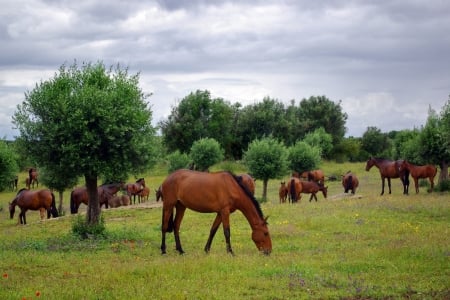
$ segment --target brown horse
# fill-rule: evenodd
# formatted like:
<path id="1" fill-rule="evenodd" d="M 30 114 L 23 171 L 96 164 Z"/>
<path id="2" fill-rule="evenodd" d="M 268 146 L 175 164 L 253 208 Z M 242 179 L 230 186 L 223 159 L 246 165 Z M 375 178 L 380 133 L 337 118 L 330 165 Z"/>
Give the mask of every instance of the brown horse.
<path id="1" fill-rule="evenodd" d="M 301 173 L 300 176 L 300 178 L 310 181 L 314 181 L 323 185 L 325 184 L 325 178 L 324 173 L 322 170 L 318 169 L 316 170 L 306 171 Z"/>
<path id="2" fill-rule="evenodd" d="M 280 203 L 285 203 L 288 195 L 288 189 L 285 182 L 281 182 L 279 190 L 279 199 Z"/>
<path id="3" fill-rule="evenodd" d="M 228 172 L 207 173 L 188 170 L 177 170 L 168 176 L 162 184 L 163 203 L 162 216 L 162 235 L 161 250 L 162 254 L 166 254 L 166 244 L 165 242 L 166 232 L 174 232 L 176 249 L 180 254 L 184 253 L 181 245 L 179 233 L 180 225 L 184 215 L 186 208 L 203 213 L 214 212 L 218 214 L 210 230 L 210 234 L 204 249 L 209 252 L 213 238 L 221 222 L 222 223 L 226 242 L 226 248 L 228 253 L 233 253 L 230 240 L 230 214 L 236 210 L 240 210 L 246 218 L 252 229 L 252 238 L 257 248 L 265 254 L 269 254 L 272 249 L 272 245 L 267 223 L 267 218 L 264 218 L 259 204 L 252 194 L 242 183 L 238 177 Z M 173 210 L 174 206 L 176 211 L 174 219 L 173 217 Z"/>
<path id="4" fill-rule="evenodd" d="M 16 205 L 20 207 L 21 211 L 19 215 L 19 220 L 20 224 L 26 224 L 26 210 L 40 210 L 41 214 L 41 219 L 43 219 L 43 210 L 47 210 L 47 218 L 51 218 L 49 216 L 58 217 L 58 212 L 56 208 L 54 195 L 51 191 L 47 189 L 34 191 L 30 191 L 26 189 L 22 189 L 18 191 L 15 197 L 9 205 L 10 218 L 13 219 Z"/>
<path id="5" fill-rule="evenodd" d="M 125 189 L 127 193 L 127 194 L 130 198 L 130 202 L 132 198 L 133 200 L 133 204 L 135 204 L 136 196 L 137 195 L 143 190 L 145 186 L 145 182 L 144 178 L 140 178 L 134 183 L 129 183 L 125 185 Z M 138 202 L 140 202 L 140 198 L 138 196 Z"/>
<path id="6" fill-rule="evenodd" d="M 159 185 L 158 189 L 155 190 L 155 195 L 157 203 L 161 198 L 161 201 L 163 201 L 162 194 L 162 187 L 160 186 Z"/>
<path id="7" fill-rule="evenodd" d="M 359 185 L 359 181 L 356 175 L 354 174 L 350 171 L 349 171 L 344 175 L 342 177 L 342 184 L 344 188 L 344 192 L 347 193 L 350 189 L 352 194 L 355 194 L 356 190 Z"/>
<path id="8" fill-rule="evenodd" d="M 10 185 L 11 191 L 17 191 L 18 187 L 18 181 L 19 179 L 17 175 L 12 179 L 10 181 Z"/>
<path id="9" fill-rule="evenodd" d="M 288 190 L 289 201 L 292 203 L 295 203 L 301 200 L 302 185 L 300 179 L 295 177 L 291 177 L 291 178 L 288 182 L 287 188 Z"/>
<path id="10" fill-rule="evenodd" d="M 146 186 L 144 186 L 142 190 L 137 194 L 138 196 L 138 200 L 139 202 L 143 202 L 148 201 L 149 195 L 150 193 L 150 189 Z"/>
<path id="11" fill-rule="evenodd" d="M 111 208 L 116 208 L 122 206 L 128 206 L 130 203 L 130 199 L 128 195 L 124 194 L 120 195 L 116 195 L 108 199 L 108 203 Z"/>
<path id="12" fill-rule="evenodd" d="M 403 194 L 408 194 L 409 182 L 409 173 L 406 169 L 404 170 L 400 168 L 404 160 L 399 160 L 395 161 L 382 158 L 377 158 L 371 157 L 366 164 L 366 171 L 368 171 L 373 167 L 371 166 L 376 166 L 379 170 L 381 176 L 382 182 L 382 188 L 381 195 L 385 194 L 384 193 L 385 181 L 386 177 L 387 179 L 389 190 L 389 194 L 391 194 L 391 178 L 400 178 L 403 185 Z"/>
<path id="13" fill-rule="evenodd" d="M 256 185 L 255 184 L 255 180 L 251 175 L 245 173 L 238 175 L 238 177 L 244 186 L 254 195 L 255 193 L 255 189 Z"/>
<path id="14" fill-rule="evenodd" d="M 313 198 L 314 198 L 317 203 L 317 198 L 316 193 L 320 191 L 322 191 L 324 198 L 327 198 L 327 187 L 314 181 L 301 181 L 302 189 L 301 193 L 310 193 L 311 195 L 309 201 L 310 202 L 311 202 Z"/>
<path id="15" fill-rule="evenodd" d="M 25 181 L 27 189 L 34 188 L 35 185 L 35 183 L 37 188 L 39 185 L 38 177 L 38 173 L 35 168 L 30 168 L 28 172 L 29 173 L 29 177 L 27 177 Z"/>
<path id="16" fill-rule="evenodd" d="M 430 182 L 431 188 L 430 187 L 430 192 L 432 192 L 434 187 L 434 177 L 435 177 L 437 173 L 437 169 L 435 166 L 431 165 L 425 165 L 421 166 L 412 164 L 405 160 L 404 160 L 401 166 L 401 170 L 407 170 L 411 175 L 413 177 L 415 186 L 416 194 L 419 193 L 419 188 L 418 179 L 421 178 L 428 178 Z"/>
<path id="17" fill-rule="evenodd" d="M 109 184 L 103 184 L 97 188 L 100 208 L 103 204 L 107 209 L 109 206 L 108 200 L 112 197 L 123 187 L 123 183 L 113 183 Z M 78 187 L 71 191 L 70 200 L 70 204 L 71 214 L 75 214 L 78 213 L 78 209 L 82 202 L 87 206 L 89 199 L 86 187 Z"/>

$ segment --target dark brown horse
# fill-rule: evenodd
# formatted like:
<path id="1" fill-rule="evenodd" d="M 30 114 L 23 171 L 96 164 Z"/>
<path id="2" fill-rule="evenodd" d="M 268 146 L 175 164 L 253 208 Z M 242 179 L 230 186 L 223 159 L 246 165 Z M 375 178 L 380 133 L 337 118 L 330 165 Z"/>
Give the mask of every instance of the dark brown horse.
<path id="1" fill-rule="evenodd" d="M 9 205 L 10 217 L 13 220 L 16 204 L 21 210 L 19 216 L 19 220 L 20 224 L 26 224 L 26 210 L 40 210 L 41 218 L 42 220 L 44 217 L 44 210 L 48 211 L 47 212 L 47 218 L 51 218 L 49 216 L 58 217 L 58 212 L 56 208 L 54 194 L 50 190 L 46 189 L 42 190 L 32 191 L 26 189 L 22 189 L 18 191 L 16 196 Z"/>
<path id="2" fill-rule="evenodd" d="M 317 203 L 317 198 L 316 193 L 320 192 L 321 190 L 324 197 L 325 198 L 327 198 L 327 187 L 320 183 L 320 184 L 314 181 L 301 181 L 302 189 L 301 193 L 307 193 L 311 194 L 309 201 L 310 202 L 311 202 L 313 198 L 314 198 Z"/>
<path id="3" fill-rule="evenodd" d="M 38 177 L 38 173 L 35 168 L 30 168 L 28 172 L 29 174 L 25 181 L 27 189 L 34 188 L 35 185 L 35 183 L 37 188 L 39 185 Z"/>
<path id="4" fill-rule="evenodd" d="M 420 178 L 429 179 L 431 187 L 429 192 L 432 192 L 434 187 L 434 177 L 435 177 L 437 173 L 437 169 L 435 166 L 431 165 L 422 165 L 424 166 L 416 165 L 412 164 L 405 160 L 404 160 L 401 166 L 401 170 L 407 170 L 411 175 L 413 177 L 415 186 L 416 194 L 419 193 L 419 188 L 418 179 Z"/>
<path id="5" fill-rule="evenodd" d="M 161 201 L 163 201 L 162 194 L 162 187 L 160 186 L 159 185 L 158 189 L 155 190 L 155 195 L 157 203 L 161 198 Z"/>
<path id="6" fill-rule="evenodd" d="M 123 183 L 112 183 L 108 184 L 103 184 L 97 188 L 100 208 L 103 204 L 107 209 L 109 206 L 108 200 L 114 196 L 123 186 Z M 75 214 L 78 213 L 79 206 L 83 203 L 87 206 L 89 199 L 86 187 L 78 187 L 71 191 L 70 200 L 70 204 L 71 214 Z"/>
<path id="7" fill-rule="evenodd" d="M 166 244 L 165 242 L 166 232 L 174 232 L 176 249 L 180 254 L 184 253 L 181 245 L 179 233 L 180 225 L 184 215 L 186 208 L 199 212 L 205 213 L 214 212 L 218 214 L 210 230 L 210 234 L 207 242 L 205 246 L 205 251 L 209 252 L 213 238 L 221 222 L 222 223 L 226 242 L 226 248 L 228 253 L 233 253 L 230 240 L 230 214 L 236 210 L 240 210 L 246 218 L 252 229 L 252 238 L 257 248 L 265 254 L 269 254 L 272 249 L 272 245 L 267 223 L 267 218 L 264 218 L 259 204 L 252 194 L 242 183 L 238 177 L 228 172 L 207 173 L 188 170 L 177 170 L 168 176 L 162 184 L 163 203 L 162 216 L 162 235 L 161 250 L 162 254 L 166 254 Z M 173 207 L 176 211 L 174 219 L 173 217 Z"/>
<path id="8" fill-rule="evenodd" d="M 400 178 L 403 185 L 403 194 L 408 194 L 409 182 L 409 172 L 406 170 L 400 168 L 404 160 L 399 160 L 395 161 L 382 158 L 377 158 L 371 157 L 366 164 L 366 171 L 368 171 L 373 167 L 371 166 L 376 166 L 379 170 L 381 176 L 382 182 L 382 188 L 381 195 L 384 195 L 385 179 L 387 179 L 389 190 L 389 194 L 391 194 L 391 178 Z"/>
<path id="9" fill-rule="evenodd" d="M 130 199 L 127 194 L 124 194 L 120 195 L 116 195 L 108 199 L 108 201 L 109 207 L 114 208 L 116 208 L 122 206 L 128 206 L 130 203 Z"/>
<path id="10" fill-rule="evenodd" d="M 288 190 L 287 186 L 285 182 L 281 182 L 279 189 L 279 199 L 280 203 L 285 203 L 288 195 Z"/>
<path id="11" fill-rule="evenodd" d="M 10 185 L 11 191 L 17 191 L 18 187 L 18 181 L 19 179 L 17 175 L 12 179 L 10 181 Z"/>
<path id="12" fill-rule="evenodd" d="M 130 198 L 130 201 L 133 200 L 133 204 L 135 204 L 136 196 L 143 190 L 145 186 L 145 182 L 144 178 L 140 178 L 134 183 L 129 183 L 125 185 L 125 189 L 127 193 L 127 194 Z M 138 198 L 138 202 L 140 202 L 139 196 Z"/>
<path id="13" fill-rule="evenodd" d="M 302 185 L 300 179 L 296 177 L 290 177 L 292 178 L 288 181 L 288 185 L 287 185 L 289 201 L 292 203 L 295 203 L 301 200 Z"/>
<path id="14" fill-rule="evenodd" d="M 344 175 L 342 177 L 342 184 L 344 188 L 344 192 L 347 193 L 349 192 L 347 191 L 351 191 L 352 194 L 355 194 L 356 190 L 359 185 L 359 181 L 356 175 L 354 174 L 350 171 L 349 171 Z"/>
<path id="15" fill-rule="evenodd" d="M 319 169 L 315 170 L 307 171 L 301 173 L 300 176 L 300 178 L 310 181 L 314 181 L 320 184 L 324 185 L 325 183 L 325 176 L 323 171 Z"/>

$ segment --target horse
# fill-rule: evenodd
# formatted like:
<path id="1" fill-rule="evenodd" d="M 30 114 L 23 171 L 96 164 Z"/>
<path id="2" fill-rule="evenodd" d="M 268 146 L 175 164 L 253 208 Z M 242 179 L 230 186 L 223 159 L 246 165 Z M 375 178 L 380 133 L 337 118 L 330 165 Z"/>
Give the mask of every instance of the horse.
<path id="1" fill-rule="evenodd" d="M 295 203 L 301 200 L 302 185 L 300 179 L 296 177 L 291 177 L 290 181 L 288 181 L 288 185 L 287 185 L 289 200 L 291 203 Z"/>
<path id="2" fill-rule="evenodd" d="M 56 208 L 55 200 L 55 196 L 50 190 L 46 189 L 41 190 L 33 191 L 24 188 L 19 190 L 15 197 L 9 205 L 10 218 L 13 219 L 16 205 L 20 207 L 21 211 L 19 215 L 19 220 L 20 224 L 26 224 L 26 210 L 40 210 L 41 220 L 44 218 L 43 210 L 47 210 L 47 218 L 54 217 L 58 217 L 58 212 Z"/>
<path id="3" fill-rule="evenodd" d="M 34 188 L 34 184 L 35 186 L 35 183 L 37 188 L 39 185 L 38 177 L 38 173 L 35 168 L 30 168 L 28 172 L 29 172 L 29 177 L 27 177 L 25 181 L 27 189 Z"/>
<path id="4" fill-rule="evenodd" d="M 437 169 L 435 166 L 431 165 L 422 165 L 424 166 L 415 165 L 405 160 L 404 160 L 400 167 L 401 170 L 406 170 L 410 173 L 414 180 L 415 187 L 416 193 L 417 195 L 419 192 L 419 188 L 418 179 L 421 178 L 428 178 L 430 182 L 431 188 L 430 187 L 430 192 L 432 192 L 434 187 L 434 177 L 435 177 L 437 173 Z"/>
<path id="5" fill-rule="evenodd" d="M 347 193 L 350 189 L 352 194 L 355 194 L 356 190 L 359 185 L 359 181 L 356 175 L 354 174 L 350 171 L 349 171 L 344 175 L 342 175 L 342 184 L 344 188 L 344 192 Z"/>
<path id="6" fill-rule="evenodd" d="M 318 183 L 325 184 L 325 178 L 324 173 L 322 170 L 318 169 L 316 170 L 306 171 L 301 173 L 300 176 L 300 178 L 310 181 L 314 181 Z"/>
<path id="7" fill-rule="evenodd" d="M 254 195 L 255 193 L 255 189 L 256 185 L 255 184 L 255 180 L 251 175 L 244 173 L 239 175 L 238 174 L 238 179 L 240 179 L 243 185 Z"/>
<path id="8" fill-rule="evenodd" d="M 288 189 L 285 182 L 281 182 L 279 190 L 279 199 L 280 203 L 285 203 L 288 195 Z"/>
<path id="9" fill-rule="evenodd" d="M 135 204 L 136 195 L 138 195 L 142 190 L 145 186 L 145 182 L 144 178 L 140 178 L 134 183 L 129 183 L 125 185 L 125 189 L 127 193 L 127 194 L 130 198 L 130 202 L 132 198 L 133 200 L 133 204 Z M 138 202 L 140 202 L 139 196 L 138 198 Z"/>
<path id="10" fill-rule="evenodd" d="M 409 172 L 405 169 L 400 168 L 404 160 L 397 160 L 395 161 L 387 159 L 381 158 L 377 158 L 371 157 L 366 163 L 366 171 L 368 171 L 375 165 L 379 170 L 381 176 L 382 182 L 382 188 L 381 195 L 385 194 L 384 193 L 385 181 L 386 177 L 387 179 L 389 190 L 389 194 L 391 194 L 391 178 L 400 178 L 403 185 L 403 194 L 408 194 L 409 182 Z"/>
<path id="11" fill-rule="evenodd" d="M 311 202 L 313 198 L 314 198 L 317 203 L 317 198 L 316 193 L 320 191 L 322 191 L 324 198 L 327 198 L 327 187 L 314 181 L 301 181 L 302 189 L 301 193 L 310 193 L 311 195 L 309 201 L 310 202 Z"/>
<path id="12" fill-rule="evenodd" d="M 18 179 L 19 179 L 17 175 L 15 177 L 10 180 L 10 185 L 11 191 L 17 191 L 18 187 Z"/>
<path id="13" fill-rule="evenodd" d="M 157 203 L 161 198 L 161 201 L 163 201 L 162 194 L 162 187 L 160 186 L 159 185 L 158 189 L 155 190 L 155 195 Z"/>
<path id="14" fill-rule="evenodd" d="M 122 206 L 128 206 L 130 203 L 130 199 L 128 195 L 124 194 L 120 195 L 116 195 L 108 199 L 108 203 L 111 208 L 116 208 Z"/>
<path id="15" fill-rule="evenodd" d="M 184 253 L 181 244 L 179 233 L 180 225 L 184 215 L 186 208 L 199 212 L 206 213 L 213 212 L 217 213 L 216 217 L 211 227 L 209 236 L 204 249 L 207 254 L 210 250 L 211 244 L 218 227 L 222 222 L 226 244 L 226 249 L 228 253 L 233 254 L 230 239 L 230 214 L 237 210 L 241 211 L 246 218 L 252 230 L 252 239 L 258 250 L 267 255 L 272 251 L 272 245 L 267 220 L 263 215 L 262 211 L 259 204 L 256 199 L 237 176 L 229 172 L 222 172 L 210 173 L 179 169 L 171 174 L 163 181 L 161 190 L 163 195 L 162 224 L 162 233 L 161 250 L 162 254 L 166 254 L 166 241 L 165 243 L 166 232 L 174 232 L 176 249 L 180 254 Z M 173 207 L 175 207 L 176 214 L 174 219 Z"/>
<path id="16" fill-rule="evenodd" d="M 100 208 L 103 204 L 107 208 L 109 207 L 108 200 L 112 197 L 123 187 L 123 183 L 119 182 L 120 183 L 116 183 L 104 184 L 98 187 L 97 190 L 99 201 Z M 78 209 L 82 202 L 87 206 L 89 199 L 86 187 L 78 187 L 73 189 L 70 196 L 70 204 L 71 214 L 75 214 L 78 213 Z"/>
<path id="17" fill-rule="evenodd" d="M 142 198 L 142 202 L 148 201 L 149 196 L 150 192 L 150 189 L 146 186 L 144 186 L 142 190 L 137 194 L 138 196 L 138 200 L 140 203 Z"/>

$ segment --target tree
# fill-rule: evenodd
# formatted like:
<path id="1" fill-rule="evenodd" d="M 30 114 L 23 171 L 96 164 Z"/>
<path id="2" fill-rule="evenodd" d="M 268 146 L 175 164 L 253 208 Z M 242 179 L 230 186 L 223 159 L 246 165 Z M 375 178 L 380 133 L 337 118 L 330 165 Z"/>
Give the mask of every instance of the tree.
<path id="1" fill-rule="evenodd" d="M 17 161 L 14 153 L 10 147 L 4 140 L 0 140 L 0 191 L 2 191 L 9 187 L 11 187 L 11 183 L 14 179 L 18 170 Z"/>
<path id="2" fill-rule="evenodd" d="M 169 163 L 168 172 L 171 173 L 179 169 L 187 168 L 189 164 L 190 160 L 189 156 L 185 153 L 182 153 L 178 150 L 177 150 L 167 155 L 168 165 Z"/>
<path id="3" fill-rule="evenodd" d="M 39 83 L 32 91 L 25 94 L 25 100 L 18 106 L 12 120 L 19 130 L 21 140 L 26 149 L 27 153 L 47 169 L 62 176 L 62 180 L 69 180 L 83 176 L 89 196 L 89 202 L 86 221 L 88 225 L 99 225 L 100 210 L 97 192 L 97 181 L 99 176 L 110 178 L 114 175 L 123 178 L 133 172 L 140 172 L 153 163 L 153 140 L 155 131 L 151 124 L 152 113 L 145 100 L 148 96 L 143 93 L 139 87 L 139 74 L 129 75 L 127 70 L 116 66 L 107 70 L 101 61 L 95 64 L 85 63 L 80 67 L 75 63 L 68 67 L 63 64 L 53 78 Z"/>
<path id="4" fill-rule="evenodd" d="M 215 140 L 211 138 L 204 138 L 197 141 L 195 141 L 191 148 L 190 152 L 190 156 L 196 169 L 200 171 L 207 171 L 209 167 L 223 160 L 224 156 L 224 152 L 219 143 Z"/>
<path id="5" fill-rule="evenodd" d="M 298 141 L 296 144 L 288 149 L 288 156 L 289 166 L 292 171 L 301 172 L 312 170 L 317 168 L 321 160 L 321 153 L 319 148 L 310 145 L 303 141 Z"/>
<path id="6" fill-rule="evenodd" d="M 363 135 L 361 141 L 362 145 L 361 146 L 363 151 L 366 151 L 369 155 L 374 156 L 391 156 L 388 154 L 391 147 L 389 140 L 386 134 L 382 133 L 381 130 L 376 127 L 368 127 L 366 131 Z"/>
<path id="7" fill-rule="evenodd" d="M 260 139 L 256 139 L 249 144 L 248 149 L 243 156 L 243 160 L 245 164 L 254 178 L 259 179 L 263 181 L 263 193 L 262 198 L 266 201 L 267 195 L 267 184 L 269 179 L 282 178 L 287 173 L 288 169 L 287 150 L 283 143 L 278 141 L 271 137 L 267 137 Z"/>
<path id="8" fill-rule="evenodd" d="M 321 128 L 316 129 L 312 132 L 307 134 L 306 135 L 303 140 L 306 143 L 314 147 L 320 148 L 321 156 L 326 158 L 330 158 L 330 155 L 333 148 L 332 140 L 332 136 L 330 134 L 326 133 L 323 127 L 319 127 Z"/>

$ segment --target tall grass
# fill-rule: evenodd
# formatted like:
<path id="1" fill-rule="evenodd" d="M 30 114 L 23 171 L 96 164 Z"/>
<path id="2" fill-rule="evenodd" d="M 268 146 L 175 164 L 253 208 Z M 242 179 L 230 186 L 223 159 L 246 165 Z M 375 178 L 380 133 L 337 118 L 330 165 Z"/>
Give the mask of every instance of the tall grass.
<path id="1" fill-rule="evenodd" d="M 69 216 L 39 222 L 39 212 L 27 212 L 28 225 L 17 225 L 17 219 L 11 220 L 7 214 L 7 204 L 15 193 L 7 192 L 0 194 L 0 207 L 3 207 L 0 229 L 2 240 L 0 247 L 0 299 L 188 299 L 450 299 L 449 281 L 450 277 L 450 193 L 426 193 L 424 188 L 419 194 L 403 195 L 399 180 L 393 180 L 393 195 L 379 196 L 381 186 L 378 171 L 364 172 L 362 164 L 343 164 L 325 163 L 322 167 L 327 173 L 339 175 L 351 170 L 359 176 L 361 186 L 357 192 L 361 197 L 332 198 L 344 192 L 339 182 L 328 182 L 329 199 L 325 200 L 320 193 L 318 202 L 308 202 L 305 195 L 297 205 L 278 204 L 278 180 L 269 180 L 268 195 L 269 201 L 262 205 L 263 213 L 269 216 L 269 226 L 274 250 L 269 257 L 259 254 L 251 239 L 251 229 L 240 211 L 231 215 L 231 240 L 235 256 L 226 254 L 223 233 L 218 232 L 208 255 L 203 250 L 214 215 L 186 211 L 181 228 L 181 239 L 186 255 L 178 255 L 174 248 L 173 235 L 168 235 L 168 254 L 160 255 L 160 235 L 161 207 L 102 210 L 107 233 L 104 237 L 81 240 L 70 233 L 77 216 Z M 145 175 L 147 184 L 156 189 L 166 175 L 157 169 Z M 238 173 L 246 171 L 242 166 L 227 163 L 227 167 Z M 257 196 L 262 194 L 262 182 L 257 181 Z"/>

